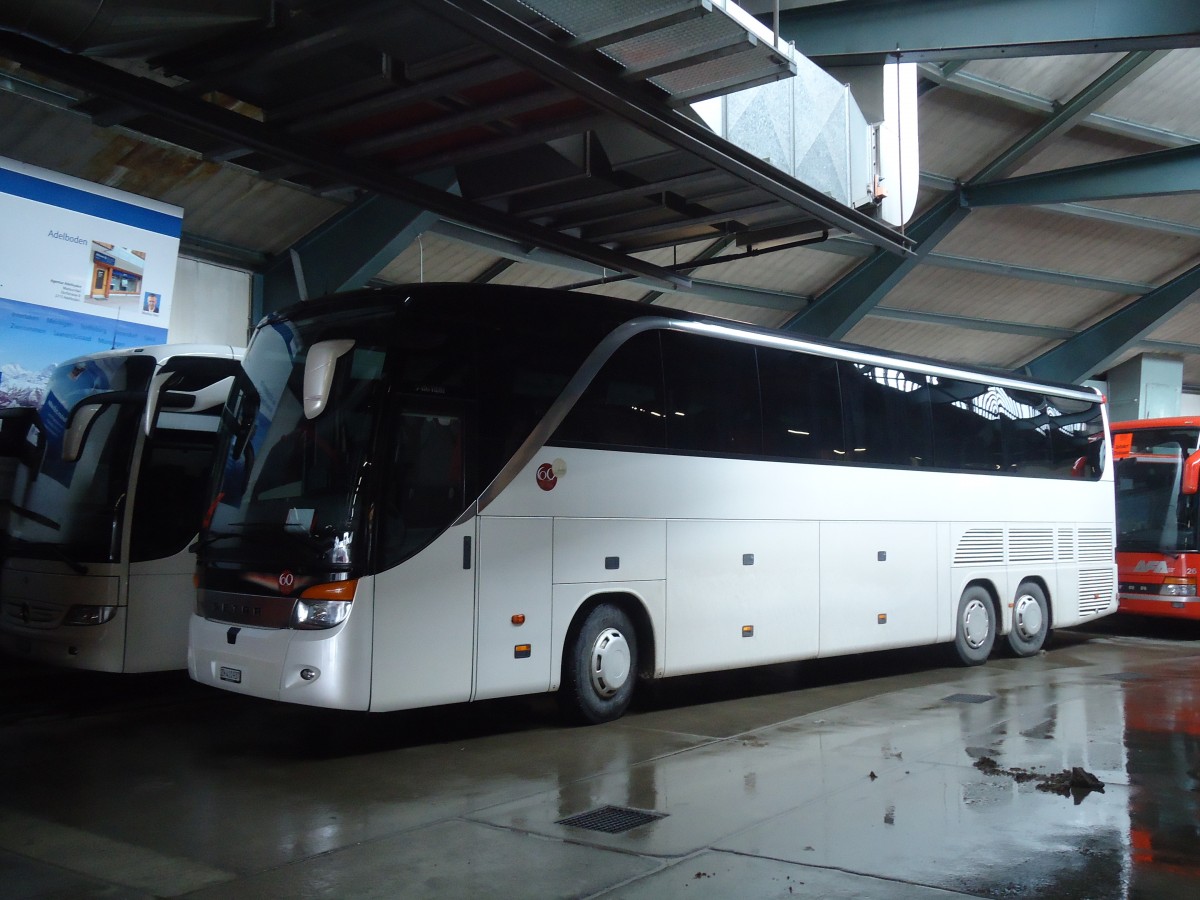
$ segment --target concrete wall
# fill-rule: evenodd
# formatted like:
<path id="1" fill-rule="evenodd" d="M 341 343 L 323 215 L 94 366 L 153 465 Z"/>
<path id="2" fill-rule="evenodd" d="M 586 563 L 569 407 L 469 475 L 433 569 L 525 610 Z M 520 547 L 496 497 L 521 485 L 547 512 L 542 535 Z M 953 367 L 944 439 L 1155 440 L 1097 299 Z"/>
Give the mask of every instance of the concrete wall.
<path id="1" fill-rule="evenodd" d="M 212 343 L 245 346 L 249 335 L 252 276 L 247 272 L 181 257 L 178 261 L 168 332 L 169 343 Z"/>

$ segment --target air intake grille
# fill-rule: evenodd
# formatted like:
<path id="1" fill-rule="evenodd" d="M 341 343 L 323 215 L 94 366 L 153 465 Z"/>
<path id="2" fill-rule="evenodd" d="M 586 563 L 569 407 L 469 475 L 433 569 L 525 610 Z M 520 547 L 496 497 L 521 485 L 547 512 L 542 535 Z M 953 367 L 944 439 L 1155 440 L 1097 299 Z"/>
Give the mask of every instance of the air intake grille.
<path id="1" fill-rule="evenodd" d="M 961 566 L 1003 563 L 1004 555 L 1003 531 L 999 529 L 968 529 L 961 538 L 955 551 L 953 564 Z"/>
<path id="2" fill-rule="evenodd" d="M 558 820 L 556 824 L 613 834 L 622 833 L 665 817 L 667 814 L 613 806 L 606 806 Z"/>
<path id="3" fill-rule="evenodd" d="M 1079 542 L 1078 555 L 1079 561 L 1093 561 L 1112 562 L 1114 558 L 1114 544 L 1112 531 L 1108 529 L 1085 528 L 1079 530 L 1078 537 Z"/>
<path id="4" fill-rule="evenodd" d="M 1049 528 L 1043 529 L 1014 529 L 1009 530 L 1009 562 L 1016 563 L 1051 562 L 1054 558 L 1053 530 Z"/>
<path id="5" fill-rule="evenodd" d="M 1081 571 L 1079 575 L 1079 611 L 1081 615 L 1090 615 L 1106 610 L 1109 606 L 1113 597 L 1115 584 L 1112 569 Z"/>
<path id="6" fill-rule="evenodd" d="M 1075 537 L 1073 529 L 1067 528 L 1061 528 L 1058 532 L 1058 561 L 1071 562 L 1075 560 Z"/>

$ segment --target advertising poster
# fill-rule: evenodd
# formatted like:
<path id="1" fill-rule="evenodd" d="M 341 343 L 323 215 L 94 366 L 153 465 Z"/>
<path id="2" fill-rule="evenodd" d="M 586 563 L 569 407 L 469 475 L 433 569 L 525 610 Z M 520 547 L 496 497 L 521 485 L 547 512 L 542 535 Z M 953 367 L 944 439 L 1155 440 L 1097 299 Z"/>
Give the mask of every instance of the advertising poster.
<path id="1" fill-rule="evenodd" d="M 52 367 L 65 359 L 106 349 L 166 343 L 183 212 L 180 208 L 0 157 L 0 408 L 39 405 Z"/>

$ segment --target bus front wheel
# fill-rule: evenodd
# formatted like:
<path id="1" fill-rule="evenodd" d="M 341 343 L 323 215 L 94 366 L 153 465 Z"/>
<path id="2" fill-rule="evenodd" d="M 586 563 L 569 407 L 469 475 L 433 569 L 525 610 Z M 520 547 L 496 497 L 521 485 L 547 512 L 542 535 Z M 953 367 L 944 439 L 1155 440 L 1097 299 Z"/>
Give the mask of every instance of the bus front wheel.
<path id="1" fill-rule="evenodd" d="M 560 704 L 568 717 L 584 723 L 597 724 L 618 719 L 629 706 L 637 677 L 637 641 L 632 622 L 623 610 L 607 603 L 601 603 L 588 612 L 564 650 L 562 682 L 559 691 Z"/>
<path id="2" fill-rule="evenodd" d="M 954 648 L 958 659 L 965 665 L 971 666 L 982 665 L 988 658 L 995 642 L 995 613 L 990 594 L 982 586 L 974 585 L 966 589 L 960 599 L 957 612 Z"/>
<path id="3" fill-rule="evenodd" d="M 1027 657 L 1036 654 L 1043 646 L 1049 632 L 1049 609 L 1045 594 L 1039 586 L 1032 582 L 1023 582 L 1019 587 L 1013 607 L 1013 619 L 1012 626 L 1007 636 L 1008 647 L 1012 654 L 1018 657 Z"/>

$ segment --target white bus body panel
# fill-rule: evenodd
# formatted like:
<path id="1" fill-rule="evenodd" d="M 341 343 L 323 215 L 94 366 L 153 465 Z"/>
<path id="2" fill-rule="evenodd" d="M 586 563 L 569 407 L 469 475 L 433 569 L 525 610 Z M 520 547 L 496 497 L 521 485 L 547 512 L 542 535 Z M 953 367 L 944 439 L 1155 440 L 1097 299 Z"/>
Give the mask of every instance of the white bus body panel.
<path id="1" fill-rule="evenodd" d="M 482 518 L 479 524 L 477 657 L 474 700 L 548 691 L 550 687 L 552 654 L 551 649 L 552 618 L 551 577 L 555 545 L 553 520 L 546 518 L 508 519 Z M 524 616 L 521 624 L 514 623 L 514 616 Z"/>
<path id="2" fill-rule="evenodd" d="M 0 648 L 11 655 L 50 663 L 61 666 L 117 673 L 124 671 L 127 609 L 123 604 L 122 566 L 89 564 L 86 576 L 64 571 L 63 565 L 55 561 L 17 558 L 7 560 L 0 575 L 4 585 L 3 615 L 0 619 Z M 75 604 L 118 607 L 114 616 L 108 623 L 86 626 L 66 626 L 61 624 L 69 608 Z"/>
<path id="3" fill-rule="evenodd" d="M 818 525 L 804 522 L 673 521 L 667 524 L 667 610 L 664 670 L 672 675 L 763 664 L 816 655 L 818 646 L 819 600 Z"/>
<path id="4" fill-rule="evenodd" d="M 477 568 L 472 557 L 469 567 L 464 567 L 464 539 L 471 538 L 473 558 L 476 533 L 474 520 L 449 529 L 404 564 L 374 577 L 376 596 L 373 639 L 364 652 L 357 647 L 344 649 L 347 654 L 362 652 L 368 660 L 373 689 L 370 699 L 370 710 L 379 711 L 421 707 L 470 700 L 474 644 L 475 581 Z M 335 643 L 342 637 L 320 631 L 307 633 L 316 641 Z"/>
<path id="5" fill-rule="evenodd" d="M 937 640 L 937 612 L 948 604 L 938 589 L 948 590 L 949 584 L 939 585 L 936 525 L 932 523 L 896 522 L 823 522 L 820 526 L 820 565 L 821 579 L 820 656 L 824 656 L 933 643 Z"/>

